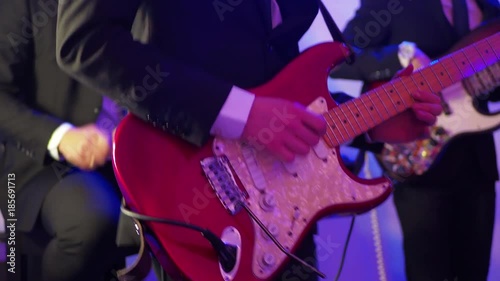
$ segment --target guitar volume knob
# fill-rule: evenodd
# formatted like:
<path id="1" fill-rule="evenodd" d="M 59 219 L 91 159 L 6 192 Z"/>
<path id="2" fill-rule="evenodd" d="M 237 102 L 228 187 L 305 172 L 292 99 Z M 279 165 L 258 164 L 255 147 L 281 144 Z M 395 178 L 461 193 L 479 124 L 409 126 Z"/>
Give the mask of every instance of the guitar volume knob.
<path id="1" fill-rule="evenodd" d="M 260 263 L 261 267 L 266 268 L 272 267 L 276 264 L 276 260 L 275 256 L 269 253 L 265 253 L 261 256 Z"/>
<path id="2" fill-rule="evenodd" d="M 269 193 L 265 193 L 265 194 L 261 196 L 261 200 L 260 200 L 259 204 L 262 209 L 266 211 L 272 211 L 276 205 L 276 199 L 274 195 Z"/>
<path id="3" fill-rule="evenodd" d="M 279 228 L 276 224 L 272 223 L 271 223 L 267 225 L 267 229 L 272 236 L 276 238 L 278 237 L 279 232 Z M 270 238 L 264 230 L 262 228 L 262 234 L 265 240 L 270 240 Z"/>

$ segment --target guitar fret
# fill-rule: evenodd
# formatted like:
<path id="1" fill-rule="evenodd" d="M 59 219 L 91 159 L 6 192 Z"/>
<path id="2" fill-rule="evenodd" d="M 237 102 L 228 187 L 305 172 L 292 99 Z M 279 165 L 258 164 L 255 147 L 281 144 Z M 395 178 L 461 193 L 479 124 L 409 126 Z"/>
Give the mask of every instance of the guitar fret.
<path id="1" fill-rule="evenodd" d="M 359 103 L 362 103 L 360 99 L 356 99 L 352 100 L 352 106 L 354 107 L 356 112 L 358 113 L 365 124 L 366 129 L 370 129 L 372 127 L 376 125 L 372 118 L 367 118 L 366 115 L 367 111 L 365 114 L 363 111 L 363 107 L 360 106 Z M 368 116 L 371 116 L 369 113 Z"/>
<path id="2" fill-rule="evenodd" d="M 431 92 L 435 93 L 439 92 L 442 88 L 442 86 L 436 84 L 440 84 L 437 78 L 434 74 L 432 70 L 432 66 L 419 71 L 425 77 L 431 91 Z M 438 83 L 435 82 L 437 81 Z"/>
<path id="3" fill-rule="evenodd" d="M 336 146 L 340 144 L 340 142 L 338 138 L 337 137 L 336 132 L 338 132 L 338 129 L 332 124 L 335 124 L 330 114 L 330 112 L 328 112 L 324 115 L 328 115 L 329 118 L 330 116 L 331 123 L 327 121 L 328 125 L 326 136 L 328 136 L 328 140 L 332 141 L 331 142 L 330 145 L 332 146 Z M 337 142 L 333 142 L 330 135 L 333 135 Z M 325 119 L 326 121 L 326 118 Z"/>
<path id="4" fill-rule="evenodd" d="M 372 105 L 372 106 L 380 117 L 381 118 L 381 122 L 382 121 L 386 120 L 382 115 L 376 106 L 376 105 L 371 97 L 371 95 L 366 95 L 370 101 Z"/>
<path id="5" fill-rule="evenodd" d="M 368 128 L 371 128 L 377 124 L 371 113 L 370 115 L 368 109 L 364 103 L 364 99 L 358 98 L 360 99 L 357 99 L 353 100 L 353 104 L 354 104 L 360 113 L 364 121 L 367 122 L 371 119 L 372 121 L 372 123 L 368 124 Z M 363 110 L 359 107 L 358 103 L 361 103 L 366 110 L 367 115 L 371 118 L 367 118 L 363 112 Z"/>
<path id="6" fill-rule="evenodd" d="M 384 120 L 386 120 L 391 116 L 390 112 L 387 107 L 385 103 L 382 99 L 379 93 L 377 93 L 376 97 L 379 99 L 382 105 L 386 111 L 387 113 L 387 117 L 384 117 Z M 377 89 L 374 90 L 377 92 Z M 380 86 L 379 89 L 381 88 Z M 383 85 L 382 87 L 384 87 Z"/>
<path id="7" fill-rule="evenodd" d="M 329 131 L 331 131 L 334 135 L 335 139 L 337 140 L 338 144 L 340 144 L 342 139 L 344 139 L 344 137 L 340 129 L 336 124 L 337 124 L 341 121 L 339 120 L 335 121 L 333 117 L 331 114 L 332 111 L 328 111 L 327 114 L 331 121 L 332 122 L 327 124 L 329 124 Z M 335 132 L 339 132 L 340 136 L 340 140 L 338 139 L 336 134 L 335 133 Z"/>
<path id="8" fill-rule="evenodd" d="M 488 63 L 483 56 L 481 51 L 477 49 L 477 46 L 473 45 L 475 49 L 479 55 L 480 60 L 481 58 L 482 64 L 485 67 Z"/>
<path id="9" fill-rule="evenodd" d="M 344 139 L 341 134 L 340 139 L 337 135 L 336 132 L 340 133 L 340 132 L 338 129 L 337 131 L 333 131 L 333 135 L 336 141 L 337 141 L 337 145 L 336 146 L 341 144 L 342 143 L 342 139 Z"/>
<path id="10" fill-rule="evenodd" d="M 336 116 L 338 121 L 333 123 L 336 124 L 341 124 L 341 127 L 337 126 L 339 125 L 333 125 L 337 128 L 341 135 L 341 141 L 344 141 L 348 139 L 349 133 L 344 123 L 340 117 L 337 112 L 340 106 L 338 107 L 337 107 L 331 112 L 335 113 L 335 117 Z M 343 128 L 344 132 L 345 133 L 342 133 L 341 128 Z"/>
<path id="11" fill-rule="evenodd" d="M 409 86 L 408 87 L 409 92 L 413 92 L 418 90 L 419 88 L 415 80 L 414 79 L 413 75 L 411 75 L 402 78 L 402 83 Z M 403 81 L 403 80 L 407 80 L 408 81 Z"/>
<path id="12" fill-rule="evenodd" d="M 492 47 L 488 41 L 483 41 L 485 42 L 477 42 L 479 43 L 473 45 L 475 49 L 483 61 L 485 66 L 494 63 L 498 60 L 498 56 L 496 55 L 495 54 L 495 48 Z"/>
<path id="13" fill-rule="evenodd" d="M 356 134 L 356 130 L 350 121 L 348 116 L 347 115 L 344 111 L 343 108 L 345 106 L 340 107 L 339 105 L 338 109 L 339 107 L 340 112 L 344 115 L 345 119 L 343 119 L 343 122 L 349 124 L 352 130 L 349 135 L 349 130 L 348 133 L 348 137 L 351 137 L 355 135 Z"/>
<path id="14" fill-rule="evenodd" d="M 500 59 L 500 54 L 497 53 L 497 48 L 494 48 L 490 42 L 490 40 L 494 40 L 495 38 L 490 38 L 486 40 L 486 42 L 489 46 L 492 51 L 493 49 L 493 51 L 495 55 L 497 60 Z M 497 32 L 496 38 L 497 36 L 498 37 L 500 37 Z M 496 39 L 499 40 L 500 40 L 499 38 Z"/>
<path id="15" fill-rule="evenodd" d="M 468 92 L 475 95 L 486 94 L 500 85 L 500 33 L 497 26 L 493 22 L 494 35 L 487 37 L 438 60 L 433 62 L 427 67 L 409 76 L 418 89 L 424 90 L 429 89 L 433 92 L 447 96 L 443 88 L 455 84 L 459 86 L 459 82 L 466 88 Z M 494 120 L 490 117 L 477 117 L 463 120 L 461 113 L 468 113 L 463 110 L 474 110 L 469 100 L 464 95 L 453 95 L 454 102 L 464 102 L 453 111 L 439 127 L 443 126 L 448 135 L 444 138 L 420 140 L 408 144 L 395 145 L 390 149 L 385 149 L 381 154 L 381 162 L 385 169 L 390 174 L 407 178 L 412 175 L 420 175 L 426 171 L 430 163 L 439 157 L 438 151 L 443 148 L 449 137 L 454 137 L 457 133 L 454 129 L 448 130 L 447 126 L 454 126 L 458 122 L 466 122 L 468 128 L 479 131 L 491 126 L 497 126 L 500 119 Z M 403 83 L 407 90 L 411 91 L 413 88 Z M 475 35 L 484 35 L 483 32 Z M 393 157 L 399 155 L 404 157 Z M 408 162 L 411 157 L 412 161 Z"/>
<path id="16" fill-rule="evenodd" d="M 362 97 L 358 99 L 364 107 L 365 107 L 368 114 L 368 116 L 370 116 L 374 122 L 374 124 L 376 124 L 382 122 L 382 118 L 381 117 L 379 121 L 376 121 L 374 117 L 375 115 L 376 114 L 371 114 L 370 111 L 366 105 L 365 100 L 366 100 L 366 96 L 362 96 Z M 373 111 L 373 104 L 371 107 Z"/>
<path id="17" fill-rule="evenodd" d="M 452 81 L 452 85 L 455 81 L 459 81 L 463 79 L 463 74 L 453 59 L 449 57 L 446 58 L 442 60 L 443 68 L 445 69 L 449 76 Z"/>
<path id="18" fill-rule="evenodd" d="M 401 83 L 408 93 L 410 95 L 411 95 L 411 91 L 412 92 L 410 88 L 409 90 L 407 86 L 406 88 L 406 82 L 405 84 L 403 80 L 403 83 Z M 401 102 L 402 101 L 405 108 L 407 108 L 407 106 L 405 102 L 404 103 L 404 99 L 401 98 Z M 400 112 L 404 111 L 404 109 L 400 111 Z M 413 92 L 415 90 L 414 88 Z"/>
<path id="19" fill-rule="evenodd" d="M 352 104 L 352 102 L 348 102 L 347 104 L 346 102 L 346 107 L 349 109 L 350 113 L 354 118 L 352 118 L 356 121 L 356 125 L 357 123 L 359 129 L 356 133 L 356 135 L 362 132 L 369 127 L 366 124 L 366 120 L 364 125 L 362 125 L 359 120 L 360 115 L 358 114 L 360 113 L 355 113 L 352 109 L 350 105 Z"/>
<path id="20" fill-rule="evenodd" d="M 450 81 L 454 81 L 454 80 L 450 74 L 450 72 L 449 72 L 447 67 L 444 67 L 444 69 L 446 73 L 450 79 Z M 450 83 L 453 84 L 453 82 Z"/>
<path id="21" fill-rule="evenodd" d="M 470 55 L 472 54 L 467 54 L 469 55 L 466 55 L 467 60 L 468 60 L 470 65 L 473 70 L 473 73 L 471 75 L 474 73 L 477 73 L 478 69 L 476 69 L 476 65 L 471 61 L 471 57 Z"/>
<path id="22" fill-rule="evenodd" d="M 338 111 L 340 110 L 340 106 L 334 110 L 334 112 L 339 121 L 342 125 L 342 129 L 343 128 L 345 133 L 343 134 L 342 135 L 342 140 L 344 141 L 348 139 L 351 134 L 349 131 L 347 124 L 347 120 L 344 118 L 342 118 Z"/>
<path id="23" fill-rule="evenodd" d="M 443 63 L 435 65 L 431 68 L 431 69 L 438 78 L 438 80 L 442 87 L 444 88 L 448 85 L 449 85 L 453 84 L 453 80 L 450 76 L 446 77 L 445 73 L 447 73 L 447 72 L 443 66 Z"/>
<path id="24" fill-rule="evenodd" d="M 416 84 L 418 89 L 422 91 L 426 91 L 428 92 L 432 91 L 430 87 L 429 86 L 430 83 L 429 83 L 424 75 L 419 71 L 418 71 L 409 76 L 410 77 L 413 79 L 413 78 L 419 76 L 419 79 L 418 77 L 416 82 L 414 79 L 415 84 Z M 420 82 L 417 82 L 418 81 Z"/>
<path id="25" fill-rule="evenodd" d="M 394 88 L 389 91 L 390 94 L 393 99 L 393 102 L 395 98 L 399 99 L 395 102 L 395 109 L 396 114 L 401 112 L 405 110 L 406 108 L 405 102 L 401 103 L 402 99 L 402 97 L 407 96 L 411 96 L 411 92 L 407 90 L 406 86 L 401 82 L 404 80 L 400 80 L 399 83 L 395 83 L 393 84 Z"/>
<path id="26" fill-rule="evenodd" d="M 461 51 L 457 51 L 456 55 L 453 57 L 456 57 L 458 59 L 455 61 L 459 62 L 458 68 L 459 68 L 462 73 L 462 75 L 461 79 L 465 78 L 473 74 L 473 72 L 471 68 L 470 67 L 466 68 L 466 67 L 469 63 L 470 66 L 470 62 L 467 58 L 465 54 Z"/>
<path id="27" fill-rule="evenodd" d="M 491 47 L 498 45 L 500 38 L 500 32 L 493 36 L 462 49 L 431 63 L 431 65 L 419 70 L 408 76 L 398 78 L 366 93 L 359 98 L 340 105 L 334 108 L 328 112 L 326 118 L 329 122 L 329 129 L 326 134 L 330 142 L 341 144 L 362 132 L 375 126 L 411 107 L 414 102 L 412 93 L 419 90 L 439 93 L 448 86 L 459 82 L 485 68 L 485 72 L 474 76 L 478 82 L 464 80 L 465 83 L 475 83 L 475 87 L 482 91 L 500 78 L 490 74 L 493 70 L 487 69 L 490 65 L 495 63 L 500 55 L 497 48 Z"/>
<path id="28" fill-rule="evenodd" d="M 432 71 L 432 72 L 436 78 L 436 79 L 440 85 L 441 87 L 441 89 L 437 91 L 434 91 L 436 92 L 434 93 L 439 92 L 443 89 L 445 88 L 445 87 L 441 81 L 436 74 L 434 70 L 435 67 L 429 67 L 430 71 Z M 435 64 L 434 66 L 436 66 Z"/>
<path id="29" fill-rule="evenodd" d="M 396 111 L 397 111 L 397 109 L 396 105 L 393 101 L 390 95 L 387 91 L 386 87 L 382 86 L 381 88 L 383 89 L 389 99 L 393 105 Z"/>
<path id="30" fill-rule="evenodd" d="M 455 60 L 451 60 L 451 61 L 455 66 L 454 70 L 455 69 L 457 69 L 460 75 L 461 76 L 457 79 L 459 80 L 463 80 L 465 76 L 465 72 L 464 74 L 462 70 L 459 66 Z"/>
<path id="31" fill-rule="evenodd" d="M 339 146 L 341 142 L 339 140 L 336 134 L 336 132 L 339 130 L 336 130 L 330 126 L 329 126 L 324 137 L 324 138 L 327 137 L 330 145 L 333 147 Z M 331 121 L 332 120 L 331 116 L 329 112 L 327 112 L 330 117 Z M 332 134 L 335 139 L 335 141 L 334 141 L 331 136 Z"/>

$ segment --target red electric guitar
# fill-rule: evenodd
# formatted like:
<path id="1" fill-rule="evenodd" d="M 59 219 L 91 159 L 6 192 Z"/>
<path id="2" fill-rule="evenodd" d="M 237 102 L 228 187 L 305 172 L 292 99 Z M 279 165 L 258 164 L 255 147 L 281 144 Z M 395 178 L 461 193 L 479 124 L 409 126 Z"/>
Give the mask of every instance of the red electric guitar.
<path id="1" fill-rule="evenodd" d="M 331 98 L 326 83 L 330 68 L 342 62 L 349 49 L 339 43 L 323 43 L 309 48 L 267 83 L 249 90 L 259 96 L 275 95 L 308 105 L 311 110 L 323 114 L 329 125 L 327 133 L 320 143 L 306 156 L 286 165 L 270 155 L 238 141 L 215 138 L 202 148 L 198 148 L 156 129 L 130 114 L 118 126 L 115 134 L 113 160 L 116 176 L 128 208 L 144 215 L 173 220 L 207 229 L 227 245 L 234 258 L 221 264 L 212 244 L 197 231 L 169 224 L 146 221 L 145 225 L 155 238 L 150 244 L 163 267 L 168 270 L 175 269 L 182 280 L 207 281 L 226 280 L 245 281 L 272 280 L 290 259 L 306 233 L 320 218 L 331 214 L 363 213 L 377 206 L 387 198 L 392 190 L 390 181 L 385 178 L 367 180 L 358 178 L 349 172 L 341 161 L 338 146 L 409 108 L 414 102 L 411 93 L 418 89 L 436 92 L 498 61 L 499 55 L 500 33 L 490 37 L 441 59 L 431 66 L 409 76 L 396 79 L 358 98 L 338 106 Z"/>

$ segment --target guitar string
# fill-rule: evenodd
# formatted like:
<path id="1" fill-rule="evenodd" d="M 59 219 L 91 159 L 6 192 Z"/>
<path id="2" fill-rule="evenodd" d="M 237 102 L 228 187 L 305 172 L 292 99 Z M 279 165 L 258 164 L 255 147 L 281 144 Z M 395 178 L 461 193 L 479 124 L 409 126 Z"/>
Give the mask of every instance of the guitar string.
<path id="1" fill-rule="evenodd" d="M 360 128 L 360 132 L 362 132 L 368 129 L 369 127 L 363 117 L 364 125 L 361 124 L 359 118 L 360 116 L 359 110 L 354 110 L 357 112 L 355 113 L 350 106 L 352 103 L 353 102 L 349 102 L 347 103 L 346 104 L 347 109 L 348 108 L 351 115 L 354 116 L 355 119 L 359 128 Z"/>
<path id="2" fill-rule="evenodd" d="M 341 106 L 339 106 L 333 110 L 343 127 L 349 138 L 364 131 L 361 124 L 349 106 L 349 103 L 346 106 L 353 116 L 359 129 L 360 130 L 355 129 L 352 123 L 352 118 L 348 118 L 348 116 Z M 421 74 L 428 84 L 432 92 L 439 92 L 431 88 L 436 84 L 432 82 L 438 82 L 443 90 L 445 85 L 440 77 L 436 72 L 437 65 L 431 66 L 423 70 Z M 381 96 L 380 92 L 375 91 L 377 97 L 386 111 L 389 117 L 392 116 L 391 112 L 386 105 L 389 100 L 392 103 L 397 113 L 399 113 L 398 107 L 394 101 L 393 96 L 387 91 L 387 87 L 381 86 L 387 97 Z M 484 59 L 477 50 L 477 45 L 473 44 L 470 48 L 466 49 L 467 53 L 463 50 L 455 52 L 455 56 L 462 55 L 468 60 L 469 64 L 475 71 L 477 67 L 471 61 L 468 56 L 475 57 L 479 57 L 484 63 Z M 402 88 L 411 96 L 411 92 L 414 90 L 412 85 L 408 85 L 401 80 L 388 84 L 398 91 L 398 96 L 403 102 L 408 109 L 404 97 L 400 97 L 405 94 Z M 445 57 L 440 60 L 441 64 L 438 66 L 444 69 L 438 72 L 443 76 L 445 72 L 452 83 L 456 79 L 451 73 L 449 68 L 445 66 L 450 60 L 457 66 L 453 59 L 450 57 Z M 380 112 L 370 95 L 368 95 L 370 100 L 375 106 L 377 113 L 381 116 Z M 342 135 L 342 141 L 347 140 L 340 131 L 339 127 L 334 125 Z M 413 75 L 409 75 L 414 83 L 418 90 L 418 86 L 414 79 Z M 348 122 L 352 130 L 352 134 L 347 128 L 345 124 Z M 329 130 L 338 141 L 338 139 L 331 127 Z M 340 111 L 346 119 L 340 118 L 338 111 Z M 334 124 L 335 123 L 329 111 L 328 115 Z M 426 71 L 429 75 L 431 72 L 434 76 L 426 75 Z M 457 69 L 461 72 L 460 67 L 450 69 Z M 471 52 L 475 47 L 476 53 Z M 329 141 L 333 141 L 329 135 Z M 387 118 L 382 117 L 382 121 Z M 364 129 L 368 129 L 366 125 Z M 462 73 L 462 79 L 464 76 Z M 367 106 L 363 103 L 365 107 Z"/>

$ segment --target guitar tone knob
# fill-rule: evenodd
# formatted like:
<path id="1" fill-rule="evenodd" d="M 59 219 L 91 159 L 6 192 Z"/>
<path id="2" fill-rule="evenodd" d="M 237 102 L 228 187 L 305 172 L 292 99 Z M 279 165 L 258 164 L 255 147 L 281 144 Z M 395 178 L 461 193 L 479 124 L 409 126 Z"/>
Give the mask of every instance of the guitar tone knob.
<path id="1" fill-rule="evenodd" d="M 269 253 L 265 253 L 261 256 L 260 263 L 261 267 L 266 268 L 272 267 L 276 264 L 276 260 L 275 256 Z"/>
<path id="2" fill-rule="evenodd" d="M 276 200 L 273 194 L 272 194 L 267 193 L 262 196 L 260 201 L 259 204 L 262 209 L 266 211 L 272 211 L 276 205 Z"/>
<path id="3" fill-rule="evenodd" d="M 279 233 L 279 228 L 276 224 L 272 223 L 270 223 L 267 227 L 268 230 L 273 237 L 277 238 L 277 237 Z M 270 240 L 270 238 L 264 230 L 262 228 L 262 233 L 263 237 L 267 240 Z"/>

